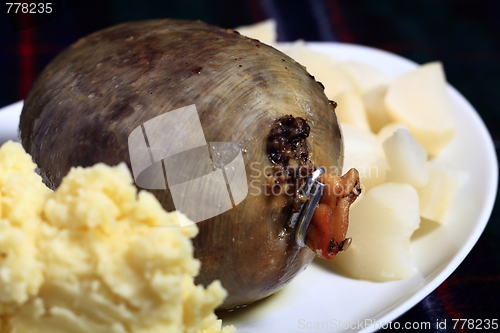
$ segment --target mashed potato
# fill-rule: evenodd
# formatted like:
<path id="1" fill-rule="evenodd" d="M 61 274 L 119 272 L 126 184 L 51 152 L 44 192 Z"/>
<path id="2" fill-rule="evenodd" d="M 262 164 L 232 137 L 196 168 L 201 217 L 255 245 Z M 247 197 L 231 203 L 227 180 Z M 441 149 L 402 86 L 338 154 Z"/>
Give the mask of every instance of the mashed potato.
<path id="1" fill-rule="evenodd" d="M 145 191 L 137 193 L 126 165 L 111 167 L 100 164 L 88 169 L 80 168 L 72 169 L 55 193 L 46 188 L 34 170 L 36 166 L 20 144 L 9 142 L 0 147 L 0 333 L 30 332 L 71 333 L 126 332 L 221 332 L 221 323 L 213 312 L 226 296 L 226 292 L 217 280 L 205 289 L 195 285 L 193 277 L 198 273 L 200 264 L 194 257 L 190 239 L 198 233 L 196 225 L 181 228 L 178 221 L 185 216 L 165 212 L 155 198 Z M 225 327 L 223 333 L 234 332 L 234 327 Z"/>

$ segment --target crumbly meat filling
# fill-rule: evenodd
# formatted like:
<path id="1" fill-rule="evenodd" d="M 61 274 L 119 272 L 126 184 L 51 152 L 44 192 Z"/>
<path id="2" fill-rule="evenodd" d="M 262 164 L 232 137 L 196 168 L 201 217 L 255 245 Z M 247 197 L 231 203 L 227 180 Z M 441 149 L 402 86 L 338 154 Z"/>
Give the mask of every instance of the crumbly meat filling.
<path id="1" fill-rule="evenodd" d="M 270 175 L 273 180 L 273 186 L 279 187 L 283 191 L 293 197 L 293 209 L 296 213 L 306 198 L 300 193 L 305 184 L 306 180 L 315 169 L 309 158 L 309 154 L 306 139 L 309 135 L 311 129 L 304 118 L 287 115 L 275 120 L 271 128 L 267 143 L 267 153 L 270 160 L 273 164 L 273 170 L 274 174 Z"/>

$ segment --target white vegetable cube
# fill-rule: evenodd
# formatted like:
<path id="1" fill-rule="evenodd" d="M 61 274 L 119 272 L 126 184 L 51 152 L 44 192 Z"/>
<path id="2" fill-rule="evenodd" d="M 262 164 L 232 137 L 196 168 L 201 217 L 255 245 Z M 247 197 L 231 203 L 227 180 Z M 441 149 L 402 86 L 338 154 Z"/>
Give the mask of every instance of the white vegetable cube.
<path id="1" fill-rule="evenodd" d="M 302 40 L 294 42 L 291 46 L 286 46 L 280 47 L 280 50 L 305 67 L 310 74 L 314 76 L 316 80 L 322 83 L 325 88 L 325 93 L 328 98 L 334 100 L 341 93 L 345 91 L 352 90 L 352 85 L 344 72 L 337 66 L 338 62 L 336 59 L 329 55 L 311 50 Z"/>
<path id="2" fill-rule="evenodd" d="M 385 140 L 392 136 L 398 129 L 403 129 L 408 130 L 406 126 L 404 124 L 400 123 L 389 123 L 380 129 L 380 130 L 377 134 L 377 139 L 379 143 L 379 156 L 383 156 L 385 159 L 385 153 L 383 148 L 383 144 Z"/>
<path id="3" fill-rule="evenodd" d="M 328 98 L 332 100 L 336 100 L 337 96 L 343 92 L 351 90 L 352 88 L 348 80 L 342 72 L 335 66 L 329 68 L 325 66 L 321 69 L 315 70 L 310 71 L 311 74 L 315 76 L 316 80 L 321 82 L 325 88 L 325 93 Z M 308 70 L 311 67 L 307 67 Z"/>
<path id="4" fill-rule="evenodd" d="M 344 71 L 351 82 L 352 86 L 359 94 L 363 94 L 374 88 L 378 86 L 385 85 L 389 83 L 391 79 L 384 73 L 366 64 L 355 61 L 344 61 L 339 63 L 339 67 Z"/>
<path id="5" fill-rule="evenodd" d="M 411 275 L 413 271 L 410 250 L 410 238 L 413 232 L 418 228 L 420 222 L 417 190 L 407 184 L 387 183 L 372 189 L 359 198 L 357 203 L 351 207 L 349 228 L 346 236 L 353 238 L 351 245 L 347 250 L 336 255 L 332 262 L 347 274 L 354 278 L 378 281 L 396 280 L 405 278 Z"/>
<path id="6" fill-rule="evenodd" d="M 428 162 L 427 167 L 429 178 L 428 184 L 424 187 L 418 190 L 420 205 L 420 215 L 425 218 L 442 224 L 446 223 L 451 212 L 460 186 L 464 183 L 467 178 L 466 173 L 455 169 L 445 164 L 433 162 Z"/>
<path id="7" fill-rule="evenodd" d="M 359 129 L 366 131 L 370 131 L 370 127 L 368 121 L 365 109 L 362 101 L 358 94 L 352 91 L 345 91 L 339 95 L 335 100 L 337 104 L 336 113 L 338 119 L 340 123 L 345 124 L 351 125 Z"/>
<path id="8" fill-rule="evenodd" d="M 427 152 L 411 134 L 410 132 L 404 129 L 398 129 L 393 135 L 384 141 L 383 146 L 388 166 L 387 181 L 405 183 L 417 188 L 421 188 L 427 184 L 429 180 L 428 172 L 426 167 L 427 157 Z"/>
<path id="9" fill-rule="evenodd" d="M 240 34 L 250 38 L 256 39 L 264 43 L 269 44 L 274 44 L 277 39 L 277 25 L 275 19 L 270 19 L 251 25 L 245 26 L 241 26 L 234 29 L 240 33 Z"/>
<path id="10" fill-rule="evenodd" d="M 388 124 L 392 121 L 387 112 L 385 104 L 385 97 L 387 90 L 387 85 L 380 85 L 362 94 L 362 100 L 364 104 L 368 120 L 371 128 L 373 132 L 378 133 L 384 126 Z"/>
<path id="11" fill-rule="evenodd" d="M 371 133 L 349 125 L 345 124 L 341 125 L 344 142 L 344 164 L 343 171 L 345 172 L 352 168 L 356 168 L 359 173 L 361 185 L 364 191 L 376 185 L 380 184 L 385 180 L 386 168 L 385 158 L 380 158 L 377 153 L 378 145 L 377 139 L 375 135 Z"/>
<path id="12" fill-rule="evenodd" d="M 437 155 L 451 139 L 456 131 L 456 121 L 453 114 L 453 110 L 442 65 L 437 62 L 433 62 L 419 67 L 394 79 L 389 86 L 385 99 L 386 108 L 393 121 L 404 123 L 415 137 L 424 147 L 430 155 Z"/>
<path id="13" fill-rule="evenodd" d="M 377 157 L 365 170 L 363 177 L 361 177 L 361 185 L 364 192 L 374 187 L 382 184 L 388 180 L 386 176 L 388 168 L 387 162 L 385 158 L 381 157 Z"/>
<path id="14" fill-rule="evenodd" d="M 386 125 L 377 133 L 377 137 L 380 143 L 382 144 L 385 140 L 394 135 L 394 133 L 400 129 L 403 129 L 408 131 L 408 128 L 402 123 L 390 123 Z"/>

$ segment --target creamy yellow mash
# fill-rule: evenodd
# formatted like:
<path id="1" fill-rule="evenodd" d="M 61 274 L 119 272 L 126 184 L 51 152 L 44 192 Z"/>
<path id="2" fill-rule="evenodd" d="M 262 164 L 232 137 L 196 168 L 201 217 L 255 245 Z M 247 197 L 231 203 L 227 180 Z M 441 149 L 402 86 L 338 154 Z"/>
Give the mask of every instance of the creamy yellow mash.
<path id="1" fill-rule="evenodd" d="M 193 277 L 199 272 L 200 264 L 193 256 L 193 249 L 190 239 L 196 235 L 197 227 L 193 224 L 188 227 L 179 227 L 179 219 L 187 219 L 183 215 L 165 212 L 155 198 L 147 192 L 137 192 L 126 165 L 111 167 L 100 164 L 93 167 L 72 169 L 55 193 L 48 189 L 34 171 L 36 166 L 18 143 L 9 142 L 0 147 L 0 333 L 50 332 L 54 333 L 183 332 L 221 332 L 221 322 L 213 312 L 226 296 L 226 292 L 217 280 L 206 288 L 194 285 Z M 235 327 L 225 327 L 222 331 L 226 333 L 233 332 Z"/>

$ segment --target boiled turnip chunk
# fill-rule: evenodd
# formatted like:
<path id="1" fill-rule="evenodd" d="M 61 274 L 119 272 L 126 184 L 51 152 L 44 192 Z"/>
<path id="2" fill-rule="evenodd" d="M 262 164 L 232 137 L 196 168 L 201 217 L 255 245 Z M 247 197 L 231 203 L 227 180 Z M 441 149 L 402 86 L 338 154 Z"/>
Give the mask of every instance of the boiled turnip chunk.
<path id="1" fill-rule="evenodd" d="M 404 123 L 417 140 L 421 143 L 430 155 L 436 155 L 450 141 L 454 134 L 456 129 L 456 122 L 453 114 L 453 110 L 442 65 L 438 62 L 434 62 L 419 67 L 413 71 L 403 74 L 395 79 L 389 86 L 385 99 L 386 106 L 390 117 L 395 121 Z"/>
<path id="2" fill-rule="evenodd" d="M 413 273 L 412 258 L 410 252 L 410 238 L 413 232 L 418 228 L 420 223 L 418 197 L 416 190 L 407 184 L 387 183 L 372 189 L 359 198 L 357 203 L 351 207 L 350 222 L 347 237 L 352 238 L 352 242 L 348 250 L 340 253 L 334 258 L 333 263 L 348 275 L 354 278 L 378 281 L 398 280 L 409 277 Z"/>
<path id="3" fill-rule="evenodd" d="M 383 146 L 388 166 L 387 181 L 392 182 L 406 183 L 416 188 L 420 188 L 424 186 L 428 183 L 429 178 L 426 166 L 427 158 L 427 152 L 417 140 L 412 136 L 410 132 L 404 129 L 398 129 L 393 135 L 384 141 Z"/>
<path id="4" fill-rule="evenodd" d="M 387 168 L 385 158 L 378 157 L 378 144 L 376 136 L 373 134 L 346 124 L 341 126 L 343 135 L 345 149 L 344 150 L 344 165 L 343 170 L 348 170 L 355 167 L 358 170 L 363 191 L 380 184 L 384 182 Z"/>
<path id="5" fill-rule="evenodd" d="M 428 162 L 426 166 L 429 174 L 429 181 L 425 187 L 421 188 L 418 192 L 420 204 L 420 215 L 425 218 L 442 224 L 446 223 L 451 212 L 460 186 L 467 180 L 467 174 L 448 165 L 434 162 Z"/>
<path id="6" fill-rule="evenodd" d="M 264 43 L 269 44 L 274 44 L 277 39 L 277 26 L 276 21 L 272 19 L 269 19 L 252 25 L 245 26 L 241 26 L 234 29 L 240 33 L 240 34 L 250 38 L 256 39 Z"/>
<path id="7" fill-rule="evenodd" d="M 370 125 L 369 125 L 366 113 L 365 108 L 361 99 L 358 94 L 352 91 L 345 91 L 337 96 L 336 100 L 337 104 L 336 112 L 338 120 L 341 124 L 345 124 L 350 125 L 362 130 L 369 132 L 370 130 Z"/>
<path id="8" fill-rule="evenodd" d="M 363 94 L 371 90 L 376 87 L 386 85 L 392 80 L 384 73 L 371 66 L 359 62 L 353 61 L 344 61 L 339 63 L 339 67 L 345 72 L 347 76 L 350 80 L 354 88 L 359 94 Z"/>

